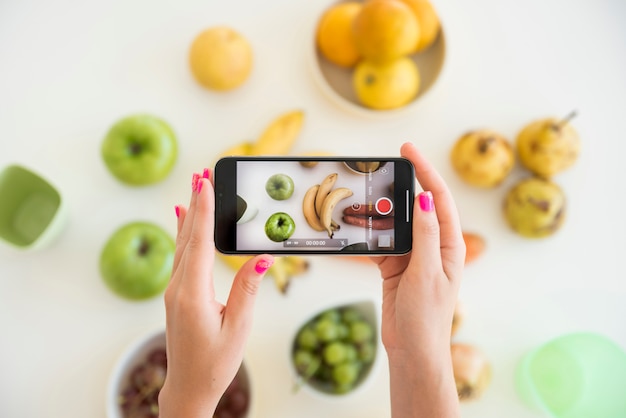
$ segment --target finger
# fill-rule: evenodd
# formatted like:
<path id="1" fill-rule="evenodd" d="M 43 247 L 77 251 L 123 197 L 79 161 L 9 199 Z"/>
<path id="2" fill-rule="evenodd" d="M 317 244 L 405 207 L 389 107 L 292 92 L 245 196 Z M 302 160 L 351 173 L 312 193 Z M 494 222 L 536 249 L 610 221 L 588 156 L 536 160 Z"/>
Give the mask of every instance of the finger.
<path id="1" fill-rule="evenodd" d="M 177 219 L 177 239 L 183 227 L 184 221 L 186 217 L 187 213 L 187 208 L 182 205 L 175 205 L 175 212 Z M 180 252 L 178 246 L 176 246 L 174 260 L 172 270 L 172 274 L 169 286 L 172 286 L 177 279 L 181 274 L 176 274 L 178 267 L 180 263 L 180 256 L 177 254 L 182 254 L 182 249 Z"/>
<path id="2" fill-rule="evenodd" d="M 262 279 L 267 271 L 274 262 L 274 258 L 270 255 L 264 254 L 252 258 L 245 263 L 240 269 L 235 276 L 227 302 L 224 318 L 224 327 L 233 330 L 237 333 L 243 332 L 247 333 L 251 328 L 254 304 Z"/>
<path id="3" fill-rule="evenodd" d="M 184 254 L 184 279 L 194 291 L 204 293 L 208 291 L 207 297 L 211 300 L 214 296 L 212 278 L 212 272 L 214 261 L 214 195 L 212 186 L 209 180 L 205 178 L 200 178 L 198 182 L 196 206 L 191 229 Z"/>
<path id="4" fill-rule="evenodd" d="M 444 181 L 431 164 L 426 160 L 412 143 L 405 143 L 401 148 L 401 155 L 411 161 L 415 167 L 416 177 L 423 189 L 431 192 L 436 203 L 437 207 L 437 217 L 439 221 L 440 235 L 440 243 L 442 250 L 442 257 L 454 263 L 462 263 L 464 257 L 462 233 L 458 212 L 450 191 Z"/>
<path id="5" fill-rule="evenodd" d="M 175 211 L 177 218 L 177 235 L 181 232 L 187 212 L 187 208 L 185 206 L 181 205 L 176 205 L 175 207 Z"/>
<path id="6" fill-rule="evenodd" d="M 189 208 L 185 210 L 185 213 L 182 222 L 179 217 L 179 226 L 176 241 L 176 250 L 174 260 L 174 268 L 176 269 L 181 260 L 187 244 L 193 225 L 193 220 L 197 199 L 197 195 L 196 191 L 198 182 L 200 177 L 199 173 L 194 173 L 192 177 L 192 191 Z"/>
<path id="7" fill-rule="evenodd" d="M 417 244 L 413 248 L 410 264 L 416 267 L 420 273 L 418 276 L 434 277 L 442 270 L 440 240 L 440 228 L 434 203 L 433 195 L 429 190 L 418 194 L 414 207 L 413 224 L 413 242 Z"/>

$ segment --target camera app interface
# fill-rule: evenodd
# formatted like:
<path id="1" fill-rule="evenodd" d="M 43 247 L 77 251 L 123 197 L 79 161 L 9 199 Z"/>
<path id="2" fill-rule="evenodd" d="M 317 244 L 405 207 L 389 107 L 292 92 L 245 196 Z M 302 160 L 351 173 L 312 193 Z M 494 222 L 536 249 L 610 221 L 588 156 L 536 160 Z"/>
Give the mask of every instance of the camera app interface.
<path id="1" fill-rule="evenodd" d="M 267 251 L 280 250 L 353 251 L 394 250 L 394 205 L 393 196 L 394 162 L 373 161 L 238 161 L 237 166 L 237 233 L 236 242 L 237 250 L 256 250 Z"/>

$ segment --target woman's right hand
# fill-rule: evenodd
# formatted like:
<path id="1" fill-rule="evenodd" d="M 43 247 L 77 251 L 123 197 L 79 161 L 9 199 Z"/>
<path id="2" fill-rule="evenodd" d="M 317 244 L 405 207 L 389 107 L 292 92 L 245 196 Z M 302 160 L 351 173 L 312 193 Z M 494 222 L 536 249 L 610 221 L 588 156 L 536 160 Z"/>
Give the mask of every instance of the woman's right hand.
<path id="1" fill-rule="evenodd" d="M 393 418 L 418 417 L 442 417 L 459 416 L 458 399 L 451 362 L 450 349 L 451 326 L 464 266 L 465 248 L 458 213 L 451 194 L 442 178 L 411 142 L 401 147 L 401 155 L 413 163 L 418 181 L 424 190 L 415 199 L 413 219 L 413 249 L 409 254 L 402 256 L 371 257 L 379 267 L 383 281 L 382 340 L 389 358 L 391 389 L 392 413 Z"/>

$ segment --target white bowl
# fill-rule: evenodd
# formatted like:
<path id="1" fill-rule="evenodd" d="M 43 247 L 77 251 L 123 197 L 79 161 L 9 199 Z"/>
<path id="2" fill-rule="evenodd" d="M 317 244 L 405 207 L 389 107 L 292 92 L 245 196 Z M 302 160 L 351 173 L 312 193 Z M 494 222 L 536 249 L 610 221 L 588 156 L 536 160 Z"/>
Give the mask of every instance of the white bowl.
<path id="1" fill-rule="evenodd" d="M 128 384 L 133 369 L 145 361 L 149 353 L 156 349 L 165 348 L 166 342 L 165 331 L 163 327 L 157 329 L 141 335 L 130 343 L 120 356 L 111 373 L 109 379 L 106 392 L 106 414 L 107 418 L 125 418 L 119 403 L 119 397 Z M 250 395 L 247 413 L 241 418 L 246 418 L 253 417 L 255 408 L 252 384 L 252 380 L 244 362 L 239 373 L 243 372 L 250 390 Z"/>
<path id="2" fill-rule="evenodd" d="M 416 97 L 408 104 L 398 108 L 386 110 L 378 110 L 367 107 L 359 101 L 353 88 L 352 79 L 352 69 L 339 67 L 324 58 L 317 47 L 316 36 L 318 23 L 325 10 L 336 4 L 345 2 L 345 0 L 332 1 L 317 17 L 309 35 L 308 54 L 313 77 L 316 83 L 325 95 L 333 102 L 341 108 L 353 114 L 372 119 L 386 119 L 390 117 L 399 117 L 413 111 L 435 84 L 442 72 L 446 53 L 446 41 L 444 27 L 442 21 L 440 31 L 434 43 L 424 51 L 409 56 L 416 64 L 420 73 L 420 86 Z"/>
<path id="3" fill-rule="evenodd" d="M 383 349 L 380 337 L 380 312 L 377 308 L 380 304 L 378 300 L 373 298 L 363 297 L 353 299 L 349 301 L 341 301 L 326 305 L 318 309 L 298 324 L 291 334 L 290 343 L 288 349 L 289 366 L 292 372 L 293 380 L 293 385 L 296 390 L 303 390 L 313 397 L 322 399 L 326 401 L 345 401 L 346 398 L 354 396 L 362 392 L 367 389 L 368 383 L 372 381 L 378 370 L 381 359 L 384 355 Z M 358 382 L 352 389 L 344 393 L 335 393 L 324 390 L 308 382 L 304 381 L 297 371 L 294 364 L 293 353 L 294 343 L 299 331 L 304 324 L 318 315 L 330 309 L 343 307 L 352 307 L 356 309 L 366 321 L 373 325 L 374 331 L 375 356 L 373 361 L 368 367 L 363 375 L 359 377 Z"/>

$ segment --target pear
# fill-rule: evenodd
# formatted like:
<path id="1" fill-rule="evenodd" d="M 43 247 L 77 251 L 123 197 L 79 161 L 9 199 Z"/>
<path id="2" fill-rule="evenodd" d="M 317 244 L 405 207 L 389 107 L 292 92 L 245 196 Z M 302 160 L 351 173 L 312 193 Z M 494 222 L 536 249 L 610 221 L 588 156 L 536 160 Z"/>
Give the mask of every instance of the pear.
<path id="1" fill-rule="evenodd" d="M 549 236 L 559 230 L 565 218 L 566 204 L 566 198 L 561 188 L 551 181 L 537 177 L 530 177 L 519 182 L 510 189 L 505 198 L 504 209 L 505 218 L 514 231 L 525 237 L 532 238 L 540 238 Z"/>
<path id="2" fill-rule="evenodd" d="M 580 150 L 580 137 L 569 121 L 577 114 L 573 112 L 564 119 L 552 118 L 547 118 L 534 121 L 524 127 L 517 137 L 516 144 L 519 157 L 522 164 L 535 174 L 545 178 L 549 178 L 571 166 L 577 160 Z"/>
<path id="3" fill-rule="evenodd" d="M 452 149 L 451 156 L 452 165 L 464 181 L 474 186 L 488 188 L 494 187 L 501 183 L 514 167 L 514 154 L 513 149 L 508 140 L 502 135 L 486 128 L 466 133 L 459 138 Z"/>

